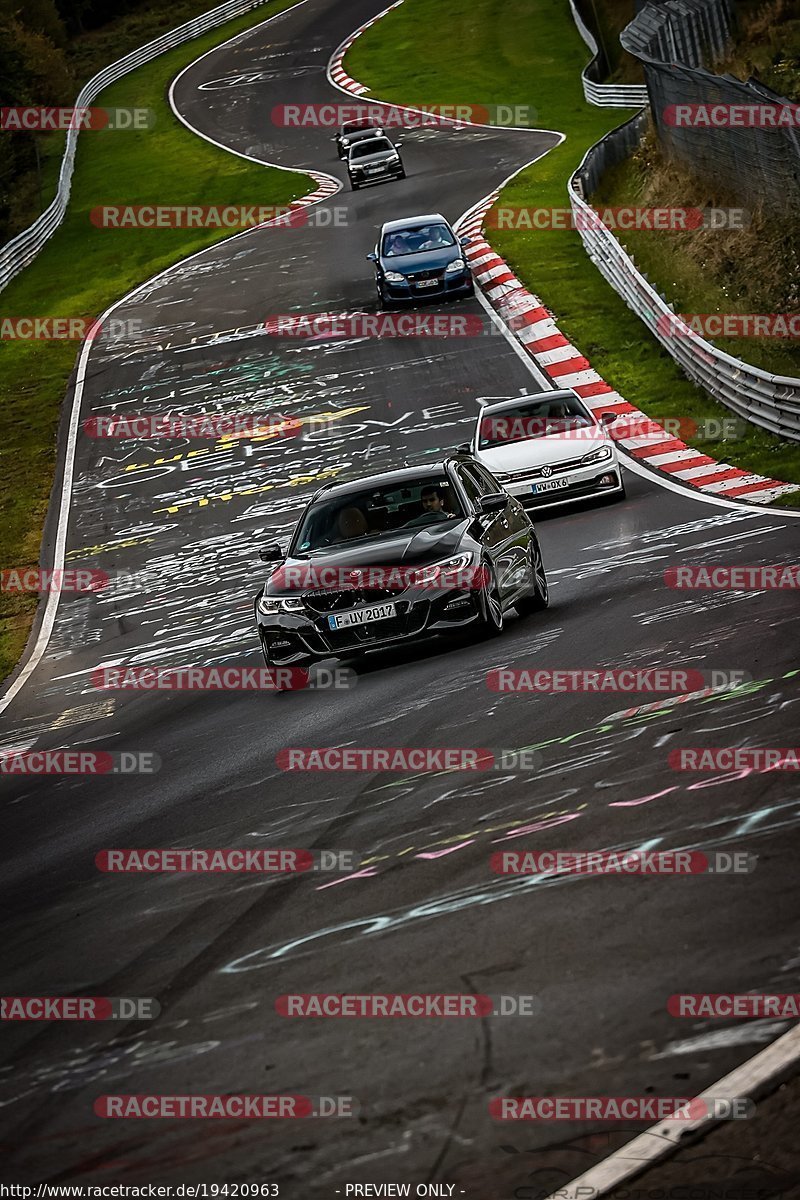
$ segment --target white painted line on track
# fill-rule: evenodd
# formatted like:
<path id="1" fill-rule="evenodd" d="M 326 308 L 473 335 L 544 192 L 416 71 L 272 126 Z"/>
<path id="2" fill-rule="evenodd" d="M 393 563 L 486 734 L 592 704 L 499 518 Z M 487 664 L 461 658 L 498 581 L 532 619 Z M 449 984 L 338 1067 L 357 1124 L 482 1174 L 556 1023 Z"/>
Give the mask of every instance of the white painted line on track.
<path id="1" fill-rule="evenodd" d="M 74 475 L 75 452 L 89 356 L 94 343 L 93 339 L 82 344 L 79 357 L 65 452 L 64 471 L 58 505 L 57 526 L 52 566 L 54 570 L 63 570 Z M 25 685 L 42 660 L 54 627 L 60 595 L 57 589 L 47 593 L 43 618 L 28 658 L 0 698 L 0 713 L 4 712 Z M 137 294 L 187 263 L 239 238 L 248 237 L 276 222 L 271 221 L 219 240 L 175 263 L 141 283 L 106 309 L 98 320 L 102 325 L 120 306 L 135 298 Z M 294 170 L 317 179 L 332 179 L 340 190 L 343 185 L 333 177 L 312 172 L 303 167 L 293 168 L 266 162 L 230 149 L 194 129 L 175 108 L 173 101 L 173 89 L 178 79 L 195 63 L 190 63 L 175 79 L 169 90 L 169 102 L 173 112 L 188 128 L 216 146 L 245 159 L 286 171 Z M 199 57 L 195 62 L 241 38 L 246 33 L 254 32 L 295 10 L 308 0 L 300 0 L 297 4 L 230 38 Z M 320 196 L 316 203 L 328 198 Z"/>
<path id="2" fill-rule="evenodd" d="M 682 1139 L 687 1133 L 711 1128 L 720 1122 L 718 1118 L 707 1116 L 694 1119 L 670 1119 L 660 1122 L 633 1139 L 600 1163 L 548 1196 L 546 1200 L 576 1200 L 599 1197 L 680 1148 Z M 767 1083 L 800 1059 L 800 1023 L 700 1094 L 703 1099 L 746 1097 Z"/>

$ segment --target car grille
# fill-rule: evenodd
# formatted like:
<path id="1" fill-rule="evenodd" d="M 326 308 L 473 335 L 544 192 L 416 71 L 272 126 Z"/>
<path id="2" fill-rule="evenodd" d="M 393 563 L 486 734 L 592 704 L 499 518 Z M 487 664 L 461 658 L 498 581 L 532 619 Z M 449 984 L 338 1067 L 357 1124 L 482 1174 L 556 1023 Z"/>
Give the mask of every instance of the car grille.
<path id="1" fill-rule="evenodd" d="M 354 626 L 339 630 L 325 629 L 324 638 L 333 650 L 340 650 L 349 647 L 361 646 L 402 636 L 408 632 L 408 618 L 405 615 L 384 619 L 368 627 Z"/>
<path id="2" fill-rule="evenodd" d="M 408 273 L 406 277 L 410 282 L 414 283 L 435 278 L 440 279 L 442 274 L 441 269 L 439 270 L 432 269 L 412 273 Z"/>
<path id="3" fill-rule="evenodd" d="M 325 614 L 336 611 L 348 610 L 365 605 L 378 604 L 393 599 L 405 589 L 354 588 L 346 591 L 321 590 L 305 593 L 303 598 L 306 606 L 313 614 Z"/>
<path id="4" fill-rule="evenodd" d="M 509 479 L 512 482 L 542 477 L 547 478 L 575 469 L 583 465 L 582 457 L 566 460 L 556 464 L 550 464 L 548 473 L 544 474 L 544 467 L 534 467 L 511 473 Z"/>

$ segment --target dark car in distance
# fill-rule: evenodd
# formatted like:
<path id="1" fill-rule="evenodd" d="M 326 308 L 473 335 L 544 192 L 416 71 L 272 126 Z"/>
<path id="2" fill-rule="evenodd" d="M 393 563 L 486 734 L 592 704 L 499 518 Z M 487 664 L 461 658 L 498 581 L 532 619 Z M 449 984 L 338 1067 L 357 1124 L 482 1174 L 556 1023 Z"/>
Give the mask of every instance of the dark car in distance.
<path id="1" fill-rule="evenodd" d="M 399 151 L 402 142 L 394 143 L 386 137 L 364 139 L 351 146 L 347 158 L 347 169 L 352 189 L 357 190 L 366 184 L 382 182 L 390 178 L 405 179 L 405 170 Z"/>
<path id="2" fill-rule="evenodd" d="M 361 140 L 383 135 L 385 130 L 379 125 L 375 125 L 372 121 L 365 119 L 358 119 L 343 124 L 339 132 L 333 139 L 336 143 L 339 158 L 346 158 L 351 146 Z"/>
<path id="3" fill-rule="evenodd" d="M 471 241 L 466 237 L 458 237 L 449 222 L 440 214 L 430 214 L 383 223 L 375 250 L 366 256 L 375 265 L 377 293 L 382 307 L 429 298 L 455 298 L 473 295 L 474 291 L 472 275 L 461 250 Z"/>
<path id="4" fill-rule="evenodd" d="M 522 506 L 501 487 L 488 471 L 466 455 L 455 454 L 438 463 L 392 471 L 346 483 L 326 485 L 313 496 L 299 520 L 286 550 L 271 544 L 261 551 L 262 560 L 271 564 L 272 571 L 255 599 L 255 615 L 265 663 L 270 667 L 302 667 L 328 657 L 359 657 L 368 652 L 440 635 L 473 633 L 483 636 L 502 634 L 506 612 L 513 607 L 523 617 L 548 607 L 548 587 L 537 536 Z"/>

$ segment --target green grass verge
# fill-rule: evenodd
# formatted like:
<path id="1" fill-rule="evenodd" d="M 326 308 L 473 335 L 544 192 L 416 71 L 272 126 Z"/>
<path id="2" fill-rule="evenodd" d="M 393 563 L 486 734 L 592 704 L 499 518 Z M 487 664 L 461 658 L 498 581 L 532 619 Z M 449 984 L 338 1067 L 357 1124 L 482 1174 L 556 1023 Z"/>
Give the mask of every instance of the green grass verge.
<path id="1" fill-rule="evenodd" d="M 566 133 L 566 141 L 517 176 L 503 190 L 498 204 L 536 208 L 568 208 L 566 183 L 589 147 L 632 113 L 592 108 L 584 102 L 579 75 L 587 51 L 575 28 L 565 0 L 408 0 L 363 34 L 348 53 L 345 66 L 351 76 L 370 87 L 373 97 L 416 106 L 467 103 L 532 104 L 538 111 L 538 126 Z M 655 419 L 689 417 L 698 420 L 729 417 L 730 412 L 692 384 L 591 264 L 576 231 L 491 231 L 492 244 L 530 289 L 555 313 L 561 330 L 589 359 L 594 369 L 626 399 Z M 746 470 L 791 482 L 800 482 L 800 447 L 752 427 L 746 437 L 732 441 L 689 441 L 701 451 Z M 461 28 L 463 34 L 451 45 L 429 37 L 431 27 Z M 785 506 L 800 507 L 800 494 L 781 498 Z"/>
<path id="2" fill-rule="evenodd" d="M 101 203 L 119 203 L 284 205 L 314 189 L 306 174 L 263 168 L 215 148 L 190 132 L 173 117 L 166 98 L 167 87 L 179 70 L 209 48 L 291 6 L 294 0 L 278 0 L 153 60 L 105 91 L 96 104 L 153 108 L 157 121 L 150 132 L 85 133 L 80 136 L 70 206 L 65 221 L 34 262 L 0 294 L 0 316 L 96 316 L 140 281 L 229 234 L 211 230 L 112 230 L 95 228 L 89 220 L 90 210 Z M 36 566 L 56 456 L 56 434 L 60 407 L 78 349 L 77 342 L 0 342 L 0 568 Z M 36 596 L 0 593 L 0 680 L 12 669 L 22 651 L 36 606 Z M 120 56 L 109 47 L 109 58 Z"/>

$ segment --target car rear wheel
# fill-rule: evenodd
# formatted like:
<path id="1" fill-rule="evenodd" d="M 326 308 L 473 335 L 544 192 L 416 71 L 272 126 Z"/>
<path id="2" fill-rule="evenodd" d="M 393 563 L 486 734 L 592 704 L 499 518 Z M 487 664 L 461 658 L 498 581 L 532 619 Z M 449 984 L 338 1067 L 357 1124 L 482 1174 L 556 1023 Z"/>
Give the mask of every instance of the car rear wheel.
<path id="1" fill-rule="evenodd" d="M 520 617 L 525 617 L 548 608 L 549 604 L 549 589 L 538 540 L 534 538 L 531 543 L 529 566 L 532 578 L 532 586 L 528 594 L 516 602 L 515 606 Z"/>
<path id="2" fill-rule="evenodd" d="M 485 637 L 493 637 L 502 634 L 504 627 L 504 617 L 499 589 L 494 568 L 488 564 L 484 564 L 485 580 L 479 594 L 479 600 L 481 611 L 480 628 Z"/>

